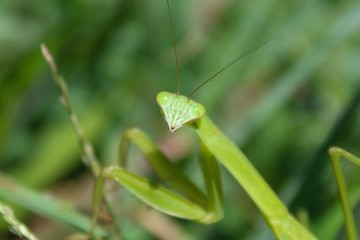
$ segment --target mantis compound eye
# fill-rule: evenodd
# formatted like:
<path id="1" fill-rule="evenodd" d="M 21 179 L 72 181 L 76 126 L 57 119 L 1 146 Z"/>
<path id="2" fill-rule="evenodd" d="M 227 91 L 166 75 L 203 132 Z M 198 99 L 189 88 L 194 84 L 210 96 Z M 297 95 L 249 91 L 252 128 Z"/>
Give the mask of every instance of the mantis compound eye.
<path id="1" fill-rule="evenodd" d="M 192 122 L 200 118 L 205 115 L 205 108 L 200 104 L 184 96 L 166 92 L 160 92 L 157 96 L 157 101 L 158 103 L 171 132 L 173 132 L 187 124 Z"/>

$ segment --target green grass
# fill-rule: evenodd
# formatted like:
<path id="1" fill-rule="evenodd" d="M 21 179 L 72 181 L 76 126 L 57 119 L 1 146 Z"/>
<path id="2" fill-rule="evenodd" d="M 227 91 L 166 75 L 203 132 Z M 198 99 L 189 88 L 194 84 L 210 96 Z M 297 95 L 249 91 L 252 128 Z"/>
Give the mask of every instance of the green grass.
<path id="1" fill-rule="evenodd" d="M 341 226 L 341 215 L 335 213 L 338 200 L 335 182 L 326 152 L 329 145 L 338 145 L 360 157 L 360 116 L 359 97 L 360 93 L 359 42 L 360 4 L 356 1 L 176 1 L 171 1 L 179 55 L 182 94 L 186 95 L 199 84 L 250 47 L 275 36 L 274 40 L 224 73 L 194 95 L 194 99 L 205 106 L 209 115 L 222 130 L 240 146 L 263 176 L 295 213 L 302 208 L 307 210 L 311 227 L 320 239 L 333 239 Z M 73 205 L 87 217 L 91 216 L 91 190 L 74 197 L 76 193 L 92 184 L 89 171 L 82 166 L 77 139 L 58 100 L 58 94 L 51 79 L 51 74 L 40 52 L 40 43 L 45 42 L 56 58 L 60 72 L 66 77 L 70 90 L 70 98 L 88 137 L 94 145 L 97 154 L 104 163 L 110 163 L 116 158 L 118 143 L 123 129 L 133 126 L 140 127 L 160 143 L 162 148 L 196 181 L 199 175 L 197 165 L 193 163 L 197 152 L 194 136 L 186 130 L 170 135 L 156 104 L 155 95 L 161 91 L 176 91 L 176 79 L 166 1 L 51 1 L 42 3 L 5 1 L 0 2 L 0 142 L 0 171 L 12 176 L 19 185 L 37 193 L 44 192 Z M 214 225 L 208 226 L 165 218 L 173 228 L 173 236 L 187 236 L 192 239 L 269 239 L 271 234 L 265 227 L 257 210 L 243 191 L 226 172 L 222 170 L 224 177 L 225 203 L 225 219 Z M 158 222 L 164 220 L 151 210 L 142 210 L 143 205 L 121 189 L 121 195 L 114 211 L 118 212 L 124 236 L 136 236 L 140 239 L 151 239 L 155 230 L 139 220 L 137 213 L 155 215 Z M 18 206 L 16 213 L 42 239 L 53 239 L 44 232 L 37 207 Z M 45 214 L 53 231 L 58 233 L 59 238 L 79 230 L 74 226 Z M 354 201 L 359 198 L 358 190 L 360 170 L 345 164 L 346 175 Z M 133 166 L 137 171 L 153 177 L 136 152 L 132 152 Z M 0 196 L 0 202 L 17 203 L 6 194 Z M 1 236 L 10 236 L 7 227 L 3 224 Z M 31 209 L 36 215 L 25 215 L 22 208 Z"/>

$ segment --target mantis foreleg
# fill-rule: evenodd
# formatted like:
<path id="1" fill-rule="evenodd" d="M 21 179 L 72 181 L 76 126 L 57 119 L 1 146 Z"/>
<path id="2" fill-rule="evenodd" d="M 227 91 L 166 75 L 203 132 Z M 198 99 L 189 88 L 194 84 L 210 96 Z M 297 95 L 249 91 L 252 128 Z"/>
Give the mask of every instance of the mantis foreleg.
<path id="1" fill-rule="evenodd" d="M 98 216 L 102 197 L 103 196 L 104 180 L 109 179 L 117 181 L 136 196 L 152 207 L 167 214 L 178 217 L 203 223 L 212 223 L 219 220 L 223 215 L 223 210 L 222 191 L 219 171 L 216 159 L 210 153 L 205 146 L 201 148 L 200 161 L 205 181 L 207 196 L 203 193 L 178 169 L 174 163 L 167 159 L 145 133 L 135 128 L 127 130 L 122 140 L 120 147 L 121 151 L 119 161 L 120 167 L 107 167 L 102 170 L 96 181 L 93 198 L 94 204 L 94 225 Z M 125 169 L 126 161 L 126 153 L 130 142 L 134 144 L 144 155 L 153 167 L 156 173 L 164 180 L 170 183 L 170 185 L 180 193 L 186 196 L 186 198 L 144 178 L 136 175 L 130 172 Z"/>
<path id="2" fill-rule="evenodd" d="M 196 203 L 200 205 L 204 205 L 206 201 L 206 198 L 203 192 L 200 191 L 198 187 L 191 182 L 187 176 L 183 174 L 176 165 L 165 156 L 159 149 L 156 145 L 144 132 L 137 128 L 131 128 L 126 131 L 121 139 L 119 157 L 119 164 L 121 168 L 126 168 L 127 156 L 128 148 L 130 143 L 134 144 L 140 151 L 144 155 L 146 160 L 148 160 L 151 166 L 161 179 L 183 194 Z"/>

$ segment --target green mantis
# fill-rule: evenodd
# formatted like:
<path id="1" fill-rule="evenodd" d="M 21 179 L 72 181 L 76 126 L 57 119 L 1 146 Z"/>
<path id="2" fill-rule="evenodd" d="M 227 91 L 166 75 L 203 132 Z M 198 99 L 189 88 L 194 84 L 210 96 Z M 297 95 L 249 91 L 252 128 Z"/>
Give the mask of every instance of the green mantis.
<path id="1" fill-rule="evenodd" d="M 235 144 L 221 132 L 205 113 L 205 108 L 200 104 L 194 101 L 189 97 L 182 96 L 178 93 L 160 92 L 157 97 L 157 101 L 171 132 L 179 129 L 183 126 L 187 126 L 195 130 L 199 137 L 201 145 L 201 149 L 199 158 L 205 184 L 205 192 L 200 189 L 186 177 L 178 167 L 165 156 L 145 133 L 136 128 L 130 129 L 125 132 L 121 142 L 120 149 L 119 166 L 104 167 L 100 172 L 98 165 L 90 165 L 97 176 L 94 194 L 94 225 L 99 214 L 99 209 L 103 195 L 104 181 L 110 179 L 117 181 L 136 196 L 152 207 L 169 215 L 205 224 L 209 224 L 219 221 L 223 216 L 223 201 L 221 181 L 218 165 L 218 161 L 230 172 L 257 205 L 269 227 L 278 239 L 315 239 L 312 233 L 297 221 L 288 211 L 286 207 L 275 194 L 255 169 L 247 158 Z M 344 211 L 348 239 L 357 239 L 357 234 L 349 202 L 346 197 L 346 189 L 340 166 L 340 159 L 343 157 L 360 166 L 360 159 L 339 148 L 331 148 L 330 150 L 333 166 L 341 194 L 341 199 Z M 168 183 L 176 192 L 171 191 L 146 179 L 136 175 L 126 170 L 127 154 L 130 143 L 135 145 L 145 156 L 161 179 Z M 239 57 L 217 73 L 213 77 L 237 61 Z M 77 124 L 72 114 L 71 118 L 73 125 Z M 200 87 L 209 81 L 212 77 L 199 86 Z M 67 110 L 71 116 L 71 110 Z M 84 151 L 90 150 L 85 147 Z"/>
<path id="2" fill-rule="evenodd" d="M 245 190 L 260 210 L 267 224 L 278 239 L 317 239 L 314 235 L 290 214 L 287 208 L 276 195 L 246 157 L 236 145 L 219 130 L 206 114 L 205 107 L 191 99 L 192 94 L 215 76 L 239 60 L 241 58 L 237 58 L 194 90 L 189 98 L 176 93 L 160 92 L 157 96 L 157 102 L 171 132 L 179 129 L 184 126 L 189 126 L 195 130 L 200 140 L 201 149 L 199 158 L 205 184 L 205 193 L 190 181 L 158 148 L 144 132 L 135 128 L 127 130 L 122 139 L 120 147 L 119 166 L 112 166 L 102 169 L 96 181 L 93 198 L 94 204 L 94 225 L 99 214 L 99 209 L 103 195 L 105 179 L 115 180 L 132 193 L 150 206 L 164 213 L 172 216 L 190 220 L 205 224 L 209 224 L 219 221 L 223 216 L 223 196 L 218 161 L 226 168 Z M 340 158 L 343 157 L 360 166 L 360 159 L 341 149 L 334 147 L 329 150 L 338 185 L 345 218 L 347 239 L 357 239 L 357 233 L 349 202 L 346 196 L 346 188 L 340 165 Z M 127 154 L 130 143 L 134 144 L 146 158 L 160 178 L 170 185 L 178 192 L 174 192 L 126 170 Z M 172 35 L 174 42 L 174 52 L 177 66 L 178 64 L 175 40 L 171 24 Z M 172 25 L 169 3 L 167 0 L 169 11 L 170 21 Z M 177 77 L 179 87 L 179 76 L 177 67 Z"/>
<path id="3" fill-rule="evenodd" d="M 262 213 L 268 225 L 278 239 L 316 239 L 310 232 L 295 219 L 251 164 L 246 157 L 231 140 L 227 138 L 205 114 L 205 108 L 200 104 L 183 96 L 166 92 L 160 92 L 157 97 L 158 103 L 169 126 L 170 132 L 187 125 L 195 129 L 201 141 L 201 147 L 200 162 L 206 186 L 206 194 L 203 193 L 182 174 L 175 165 L 164 156 L 150 139 L 140 129 L 130 129 L 125 133 L 121 146 L 120 166 L 103 168 L 97 180 L 94 193 L 95 219 L 97 218 L 99 205 L 101 200 L 104 182 L 106 178 L 118 181 L 123 186 L 147 204 L 160 211 L 173 216 L 208 224 L 213 223 L 221 219 L 223 215 L 222 211 L 223 207 L 221 182 L 216 158 L 235 177 L 256 204 Z M 126 151 L 130 141 L 144 154 L 160 177 L 169 183 L 187 198 L 181 196 L 143 178 L 126 171 Z M 341 156 L 360 166 L 360 159 L 339 148 L 333 147 L 330 151 L 334 170 L 339 186 L 341 199 L 346 219 L 348 239 L 358 239 L 350 206 L 346 197 L 346 189 L 339 163 Z"/>

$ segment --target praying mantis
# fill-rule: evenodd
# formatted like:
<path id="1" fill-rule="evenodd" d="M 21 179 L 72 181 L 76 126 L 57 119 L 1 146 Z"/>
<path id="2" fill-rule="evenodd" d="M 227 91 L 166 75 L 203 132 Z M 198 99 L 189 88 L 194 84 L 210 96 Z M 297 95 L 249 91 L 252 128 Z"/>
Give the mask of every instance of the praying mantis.
<path id="1" fill-rule="evenodd" d="M 194 93 L 214 77 L 238 61 L 243 55 L 236 59 L 211 77 L 194 90 L 189 97 L 180 95 L 179 79 L 176 46 L 172 24 L 171 27 L 172 35 L 174 42 L 174 51 L 176 63 L 178 86 L 178 93 L 161 92 L 155 97 L 171 133 L 185 126 L 191 127 L 198 135 L 201 147 L 199 159 L 205 183 L 205 193 L 201 190 L 171 161 L 164 155 L 150 138 L 141 130 L 137 128 L 131 128 L 124 133 L 120 146 L 119 166 L 105 167 L 99 171 L 94 187 L 93 200 L 94 209 L 93 224 L 95 225 L 98 217 L 103 196 L 104 184 L 107 179 L 114 180 L 118 182 L 129 191 L 148 205 L 161 212 L 176 217 L 198 222 L 204 224 L 211 224 L 220 220 L 223 216 L 223 196 L 218 162 L 225 167 L 245 190 L 257 206 L 269 227 L 278 239 L 317 239 L 312 233 L 290 214 L 287 208 L 281 201 L 243 153 L 229 138 L 225 136 L 206 114 L 205 107 L 190 98 Z M 338 147 L 331 147 L 329 151 L 340 194 L 341 201 L 345 218 L 347 238 L 351 240 L 357 239 L 358 234 L 355 226 L 354 219 L 349 202 L 347 198 L 345 182 L 340 165 L 340 159 L 344 158 L 360 166 L 360 159 Z M 130 144 L 135 145 L 146 158 L 160 178 L 169 183 L 177 192 L 171 191 L 142 177 L 129 172 L 126 168 L 128 148 Z M 167 1 L 171 25 L 172 23 L 169 1 Z"/>

